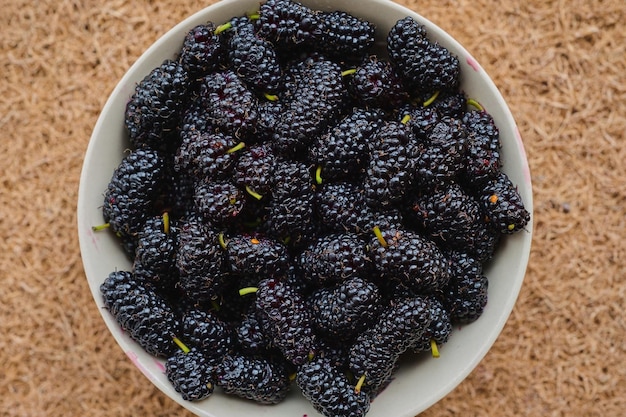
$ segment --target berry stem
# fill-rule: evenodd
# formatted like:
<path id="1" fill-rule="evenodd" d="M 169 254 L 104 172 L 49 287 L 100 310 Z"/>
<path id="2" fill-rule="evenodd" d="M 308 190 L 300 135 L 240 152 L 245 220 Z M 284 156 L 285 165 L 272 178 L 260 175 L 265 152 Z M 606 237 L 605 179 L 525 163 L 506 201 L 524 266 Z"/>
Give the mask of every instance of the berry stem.
<path id="1" fill-rule="evenodd" d="M 485 110 L 483 106 L 477 101 L 475 99 L 469 98 L 467 101 L 467 105 L 473 106 L 474 107 L 480 111 L 484 111 Z"/>
<path id="2" fill-rule="evenodd" d="M 430 342 L 431 349 L 432 355 L 435 358 L 439 358 L 440 356 L 439 350 L 437 344 L 437 342 L 433 339 L 431 339 Z"/>
<path id="3" fill-rule="evenodd" d="M 228 149 L 226 152 L 230 154 L 231 153 L 233 153 L 242 149 L 245 147 L 245 143 L 243 142 L 239 142 L 238 144 Z"/>
<path id="4" fill-rule="evenodd" d="M 380 243 L 384 248 L 388 247 L 388 243 L 387 242 L 383 236 L 381 231 L 379 227 L 378 226 L 374 226 L 372 230 Z"/>
<path id="5" fill-rule="evenodd" d="M 190 350 L 181 340 L 176 337 L 173 337 L 173 340 L 176 345 L 186 354 L 190 352 Z"/>
<path id="6" fill-rule="evenodd" d="M 164 212 L 162 215 L 163 223 L 163 230 L 165 234 L 169 234 L 170 232 L 170 223 L 169 214 L 168 212 Z"/>
<path id="7" fill-rule="evenodd" d="M 110 223 L 105 223 L 100 225 L 92 226 L 92 231 L 99 231 L 104 230 L 110 228 Z"/>
<path id="8" fill-rule="evenodd" d="M 433 103 L 436 100 L 440 93 L 440 91 L 436 91 L 432 96 L 425 101 L 424 100 L 423 106 L 426 107 Z"/>
<path id="9" fill-rule="evenodd" d="M 246 192 L 256 199 L 259 200 L 260 200 L 264 197 L 263 196 L 255 191 L 250 187 L 247 184 L 245 187 Z"/>
<path id="10" fill-rule="evenodd" d="M 365 381 L 366 376 L 364 373 L 358 380 L 355 386 L 355 390 L 354 388 L 355 393 L 359 394 Z"/>
<path id="11" fill-rule="evenodd" d="M 239 289 L 239 293 L 242 297 L 243 296 L 250 294 L 255 293 L 258 291 L 258 287 L 247 287 Z"/>
<path id="12" fill-rule="evenodd" d="M 322 167 L 321 165 L 317 167 L 315 173 L 315 179 L 317 184 L 320 185 L 322 184 L 323 180 L 321 176 Z"/>
<path id="13" fill-rule="evenodd" d="M 218 241 L 220 245 L 223 249 L 227 249 L 227 243 L 224 238 L 224 233 L 222 232 L 221 231 L 218 235 Z"/>
<path id="14" fill-rule="evenodd" d="M 345 77 L 346 76 L 351 75 L 357 72 L 357 69 L 355 68 L 350 68 L 352 69 L 348 69 L 341 72 L 341 75 Z"/>
<path id="15" fill-rule="evenodd" d="M 218 35 L 222 33 L 227 30 L 231 29 L 232 28 L 232 24 L 231 22 L 227 22 L 227 23 L 220 25 L 215 29 L 215 35 Z"/>
<path id="16" fill-rule="evenodd" d="M 265 92 L 264 91 L 263 95 L 267 100 L 272 101 L 278 101 L 279 99 L 278 95 L 272 94 Z"/>
<path id="17" fill-rule="evenodd" d="M 409 114 L 407 114 L 401 119 L 401 123 L 405 125 L 410 121 L 411 117 Z"/>

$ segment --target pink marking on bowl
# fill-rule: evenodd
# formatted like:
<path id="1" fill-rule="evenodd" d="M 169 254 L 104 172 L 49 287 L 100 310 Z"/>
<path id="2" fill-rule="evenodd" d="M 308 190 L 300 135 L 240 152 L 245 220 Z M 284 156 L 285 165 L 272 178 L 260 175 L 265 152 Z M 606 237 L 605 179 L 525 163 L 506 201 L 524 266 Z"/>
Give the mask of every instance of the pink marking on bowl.
<path id="1" fill-rule="evenodd" d="M 131 361 L 142 373 L 148 377 L 150 376 L 145 367 L 141 364 L 137 355 L 134 351 L 129 350 L 125 352 Z"/>
<path id="2" fill-rule="evenodd" d="M 87 234 L 89 235 L 92 244 L 97 251 L 99 251 L 98 239 L 97 238 L 92 228 L 90 227 L 87 228 Z"/>
<path id="3" fill-rule="evenodd" d="M 480 70 L 480 66 L 476 60 L 473 57 L 469 56 L 466 59 L 467 64 L 473 69 L 477 72 Z"/>
<path id="4" fill-rule="evenodd" d="M 165 373 L 166 369 L 164 364 L 160 361 L 156 359 L 154 359 L 154 363 L 156 364 L 157 368 L 161 370 L 161 371 Z"/>

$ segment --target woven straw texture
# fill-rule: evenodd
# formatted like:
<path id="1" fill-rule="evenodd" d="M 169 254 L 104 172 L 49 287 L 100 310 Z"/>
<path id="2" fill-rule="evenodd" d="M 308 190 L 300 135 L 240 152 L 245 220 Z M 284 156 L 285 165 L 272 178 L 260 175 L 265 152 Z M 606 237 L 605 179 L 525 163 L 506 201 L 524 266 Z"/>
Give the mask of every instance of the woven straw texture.
<path id="1" fill-rule="evenodd" d="M 459 387 L 422 416 L 623 416 L 626 409 L 626 334 L 624 261 L 626 257 L 626 35 L 626 9 L 622 0 L 513 0 L 504 2 L 484 0 L 399 0 L 451 33 L 477 58 L 502 91 L 522 131 L 533 179 L 535 206 L 535 234 L 527 276 L 517 304 L 500 337 L 482 362 Z M 208 1 L 138 0 L 0 0 L 0 133 L 0 277 L 0 416 L 187 416 L 191 415 L 161 393 L 135 368 L 109 334 L 91 297 L 82 267 L 75 223 L 79 174 L 91 131 L 109 93 L 127 69 L 151 43 L 182 19 L 212 2 Z"/>

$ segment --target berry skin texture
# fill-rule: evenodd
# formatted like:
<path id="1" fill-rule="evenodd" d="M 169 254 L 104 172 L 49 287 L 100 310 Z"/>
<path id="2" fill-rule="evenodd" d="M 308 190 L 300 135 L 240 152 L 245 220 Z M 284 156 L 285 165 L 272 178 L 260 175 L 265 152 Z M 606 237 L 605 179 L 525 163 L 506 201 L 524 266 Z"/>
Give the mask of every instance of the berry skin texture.
<path id="1" fill-rule="evenodd" d="M 229 237 L 227 243 L 227 251 L 228 261 L 231 271 L 236 274 L 264 278 L 271 276 L 281 277 L 287 272 L 289 261 L 287 250 L 285 246 L 279 241 L 260 235 L 252 235 L 245 234 Z"/>
<path id="2" fill-rule="evenodd" d="M 462 249 L 475 251 L 481 243 L 483 235 L 480 233 L 480 229 L 486 227 L 479 203 L 471 196 L 457 183 L 450 183 L 439 186 L 431 193 L 425 193 L 413 200 L 407 216 L 418 223 L 420 229 L 425 231 L 426 235 L 438 243 L 440 247 L 451 249 Z"/>
<path id="3" fill-rule="evenodd" d="M 452 181 L 462 170 L 465 162 L 467 145 L 466 134 L 465 128 L 461 120 L 444 117 L 432 127 L 426 140 L 422 142 L 424 145 L 416 163 L 417 181 L 422 188 L 433 187 L 440 183 Z"/>
<path id="4" fill-rule="evenodd" d="M 375 28 L 373 24 L 343 11 L 335 11 L 331 12 L 323 12 L 319 14 L 324 29 L 320 43 L 319 48 L 323 54 L 331 58 L 343 61 L 352 62 L 357 62 L 362 59 L 374 43 Z"/>
<path id="5" fill-rule="evenodd" d="M 330 360 L 323 358 L 315 358 L 300 366 L 297 373 L 296 382 L 302 393 L 312 404 L 315 409 L 326 417 L 364 417 L 369 410 L 370 406 L 370 396 L 362 391 L 358 393 L 343 373 L 333 366 Z"/>
<path id="6" fill-rule="evenodd" d="M 313 293 L 309 299 L 316 327 L 321 333 L 332 339 L 348 340 L 376 321 L 381 303 L 381 297 L 377 287 L 372 283 L 357 277 L 346 280 L 332 288 L 322 288 Z"/>
<path id="7" fill-rule="evenodd" d="M 298 264 L 301 271 L 303 280 L 318 287 L 339 282 L 353 277 L 368 277 L 372 271 L 372 265 L 365 248 L 365 244 L 357 235 L 350 233 L 335 234 L 321 236 L 302 251 L 298 260 Z"/>
<path id="8" fill-rule="evenodd" d="M 195 26 L 186 35 L 179 56 L 179 62 L 193 80 L 200 79 L 209 73 L 218 69 L 226 60 L 225 45 L 221 37 L 215 34 L 215 25 L 212 21 L 207 23 Z"/>
<path id="9" fill-rule="evenodd" d="M 179 248 L 176 259 L 176 263 L 180 276 L 180 286 L 188 298 L 196 302 L 203 302 L 215 298 L 220 292 L 226 278 L 226 262 L 224 252 L 218 242 L 218 233 L 212 230 L 197 219 L 190 219 L 181 225 L 179 235 Z"/>
<path id="10" fill-rule="evenodd" d="M 467 137 L 468 141 L 467 159 L 465 168 L 462 179 L 472 187 L 478 187 L 488 181 L 497 177 L 502 165 L 500 157 L 500 152 L 501 146 L 499 138 L 499 131 L 492 117 L 488 113 L 480 111 L 469 111 L 463 117 L 463 122 L 465 125 L 468 133 Z"/>
<path id="11" fill-rule="evenodd" d="M 470 323 L 476 320 L 481 316 L 488 301 L 488 278 L 482 273 L 482 264 L 472 257 L 462 252 L 452 252 L 449 256 L 451 260 L 452 272 L 450 281 L 443 292 L 444 296 L 444 304 L 449 312 L 452 323 Z"/>
<path id="12" fill-rule="evenodd" d="M 134 93 L 127 104 L 125 115 L 125 123 L 129 136 L 130 142 L 133 148 L 139 148 L 145 146 L 155 149 L 161 149 L 168 146 L 167 141 L 171 136 L 178 122 L 181 103 L 185 102 L 185 98 L 189 85 L 188 74 L 180 64 L 171 60 L 166 60 L 159 66 L 155 68 L 136 85 Z"/>
<path id="13" fill-rule="evenodd" d="M 280 88 L 282 75 L 282 71 L 273 45 L 268 41 L 258 36 L 255 31 L 253 23 L 249 21 L 245 22 L 237 22 L 229 32 L 228 48 L 229 62 L 233 70 L 246 84 L 249 88 L 261 93 L 276 94 Z"/>
<path id="14" fill-rule="evenodd" d="M 530 214 L 525 208 L 520 195 L 515 186 L 504 172 L 500 172 L 496 178 L 486 183 L 479 192 L 479 200 L 492 228 L 503 234 L 510 234 L 515 233 L 523 229 L 530 220 Z"/>
<path id="15" fill-rule="evenodd" d="M 387 47 L 391 63 L 399 74 L 404 78 L 405 83 L 416 88 L 421 91 L 433 93 L 442 90 L 451 90 L 457 88 L 459 83 L 459 60 L 442 46 L 436 43 L 430 42 L 426 36 L 426 31 L 424 27 L 410 17 L 407 17 L 398 21 L 389 32 L 387 39 Z"/>
<path id="16" fill-rule="evenodd" d="M 207 358 L 211 358 L 217 360 L 234 349 L 235 337 L 232 330 L 228 324 L 209 311 L 192 308 L 184 313 L 181 321 L 182 325 L 182 334 L 180 338 L 185 344 L 202 352 Z"/>
<path id="17" fill-rule="evenodd" d="M 265 39 L 282 49 L 286 47 L 314 45 L 320 38 L 322 33 L 322 24 L 317 12 L 297 2 L 290 0 L 268 0 L 261 4 L 259 11 L 259 18 L 256 22 L 257 32 L 260 37 Z"/>
<path id="18" fill-rule="evenodd" d="M 364 60 L 361 64 L 357 66 L 356 71 L 349 80 L 348 84 L 348 88 L 351 94 L 359 105 L 366 107 L 381 108 L 388 110 L 392 110 L 407 102 L 409 97 L 404 86 L 402 84 L 401 78 L 397 75 L 389 62 L 379 59 L 377 56 L 373 55 Z"/>
<path id="19" fill-rule="evenodd" d="M 229 180 L 216 181 L 206 178 L 196 184 L 194 198 L 196 211 L 206 222 L 215 226 L 220 227 L 232 223 L 243 210 L 246 202 L 244 192 Z"/>
<path id="20" fill-rule="evenodd" d="M 215 384 L 214 372 L 215 364 L 200 351 L 195 348 L 191 348 L 189 352 L 178 351 L 167 359 L 165 363 L 165 372 L 168 379 L 172 384 L 175 390 L 180 393 L 183 399 L 187 401 L 199 401 L 210 397 L 214 390 Z"/>
<path id="21" fill-rule="evenodd" d="M 288 374 L 284 364 L 275 360 L 256 357 L 251 357 L 240 355 L 226 355 L 217 367 L 216 372 L 217 385 L 223 389 L 225 393 L 254 401 L 260 404 L 277 404 L 285 398 L 290 388 L 290 383 Z"/>
<path id="22" fill-rule="evenodd" d="M 272 141 L 277 153 L 292 158 L 301 153 L 306 154 L 305 150 L 315 137 L 324 132 L 327 127 L 335 122 L 340 113 L 344 97 L 347 93 L 339 65 L 330 60 L 322 59 L 317 60 L 308 58 L 303 63 L 299 81 L 296 85 L 292 100 L 287 103 L 275 126 Z"/>
<path id="23" fill-rule="evenodd" d="M 429 305 L 429 312 L 431 317 L 430 324 L 416 343 L 411 348 L 415 351 L 431 351 L 432 347 L 431 344 L 433 341 L 440 347 L 447 342 L 450 334 L 452 330 L 452 326 L 449 312 L 440 300 L 436 297 L 429 297 L 428 301 Z"/>
<path id="24" fill-rule="evenodd" d="M 163 216 L 156 216 L 147 219 L 142 229 L 138 234 L 138 240 L 133 267 L 133 273 L 140 279 L 151 283 L 160 290 L 167 291 L 171 291 L 178 281 L 178 270 L 176 267 L 176 253 L 178 249 L 178 240 L 177 242 L 178 230 L 177 221 L 173 220 L 165 220 Z"/>
<path id="25" fill-rule="evenodd" d="M 201 100 L 208 113 L 210 123 L 216 128 L 220 128 L 223 133 L 231 135 L 238 140 L 245 140 L 255 134 L 255 127 L 258 115 L 257 104 L 257 99 L 232 69 L 208 74 L 201 82 L 200 93 Z"/>
<path id="26" fill-rule="evenodd" d="M 373 237 L 369 244 L 371 259 L 382 280 L 394 280 L 401 283 L 414 293 L 433 292 L 445 286 L 450 277 L 449 261 L 434 242 L 411 230 L 390 228 L 381 231 L 381 236 Z"/>
<path id="27" fill-rule="evenodd" d="M 415 162 L 418 155 L 418 148 L 411 131 L 405 125 L 395 122 L 388 122 L 377 132 L 373 136 L 370 142 L 370 159 L 366 171 L 363 186 L 367 203 L 373 207 L 387 208 L 401 201 L 414 181 Z"/>
<path id="28" fill-rule="evenodd" d="M 125 156 L 113 173 L 104 195 L 103 214 L 105 221 L 109 223 L 111 230 L 118 234 L 125 240 L 131 239 L 136 241 L 136 236 L 142 228 L 147 216 L 151 213 L 154 201 L 159 191 L 159 184 L 162 178 L 164 170 L 162 157 L 156 151 L 148 149 L 138 149 Z"/>
<path id="29" fill-rule="evenodd" d="M 301 294 L 297 292 L 286 282 L 271 278 L 259 282 L 256 297 L 256 313 L 266 332 L 272 339 L 272 344 L 280 350 L 287 361 L 295 365 L 300 365 L 307 361 L 310 355 L 314 355 L 316 350 L 316 336 L 313 328 L 311 312 Z"/>
<path id="30" fill-rule="evenodd" d="M 377 323 L 358 335 L 350 350 L 350 370 L 357 380 L 365 374 L 363 389 L 373 395 L 377 393 L 388 383 L 396 364 L 398 357 L 419 340 L 430 325 L 430 314 L 428 301 L 423 297 L 413 297 L 396 299 L 383 311 Z"/>
<path id="31" fill-rule="evenodd" d="M 369 159 L 369 153 L 368 144 L 371 136 L 382 123 L 383 113 L 377 110 L 371 110 L 356 109 L 337 124 L 328 128 L 327 132 L 317 137 L 309 148 L 309 160 L 317 166 L 321 167 L 320 174 L 322 178 L 322 183 L 331 182 L 362 176 Z"/>
<path id="32" fill-rule="evenodd" d="M 158 357 L 168 357 L 177 349 L 172 339 L 180 333 L 180 324 L 171 307 L 152 287 L 137 281 L 130 271 L 115 271 L 110 274 L 100 287 L 100 291 L 103 297 L 104 305 L 115 318 L 120 325 L 130 336 L 134 340 L 149 353 Z"/>

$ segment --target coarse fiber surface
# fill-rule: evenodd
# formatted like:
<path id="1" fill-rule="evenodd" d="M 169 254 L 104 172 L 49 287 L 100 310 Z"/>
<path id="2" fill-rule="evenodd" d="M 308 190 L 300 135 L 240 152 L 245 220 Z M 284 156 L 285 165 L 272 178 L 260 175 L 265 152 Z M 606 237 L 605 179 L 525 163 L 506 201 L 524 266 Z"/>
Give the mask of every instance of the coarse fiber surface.
<path id="1" fill-rule="evenodd" d="M 624 274 L 626 254 L 626 43 L 626 8 L 622 0 L 420 0 L 398 0 L 448 31 L 472 53 L 499 86 L 519 125 L 529 159 L 534 189 L 535 213 L 534 240 L 526 279 L 514 311 L 491 351 L 462 384 L 422 416 L 589 416 L 620 417 L 626 411 L 626 284 Z M 81 164 L 95 120 L 116 83 L 142 52 L 177 22 L 211 3 L 207 1 L 131 0 L 0 0 L 0 279 L 0 416 L 189 416 L 188 412 L 162 394 L 136 369 L 108 333 L 88 289 L 81 262 L 76 229 L 76 201 Z"/>

